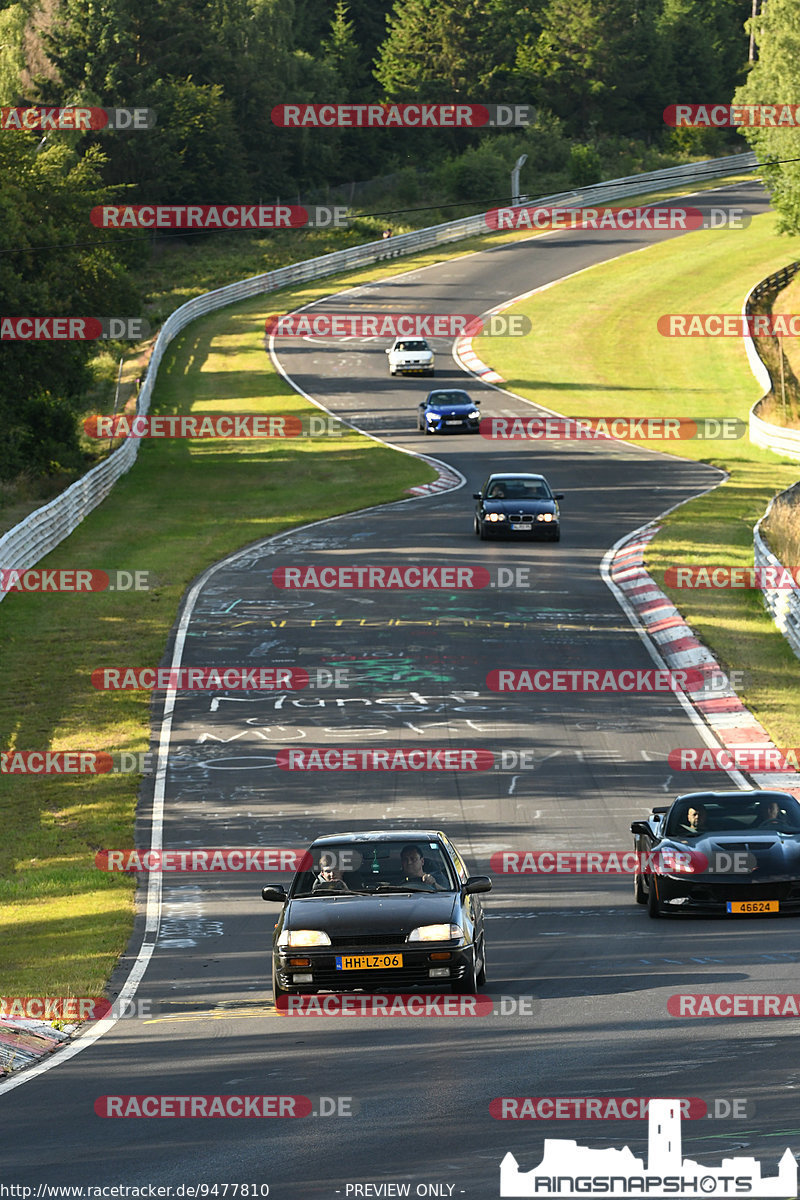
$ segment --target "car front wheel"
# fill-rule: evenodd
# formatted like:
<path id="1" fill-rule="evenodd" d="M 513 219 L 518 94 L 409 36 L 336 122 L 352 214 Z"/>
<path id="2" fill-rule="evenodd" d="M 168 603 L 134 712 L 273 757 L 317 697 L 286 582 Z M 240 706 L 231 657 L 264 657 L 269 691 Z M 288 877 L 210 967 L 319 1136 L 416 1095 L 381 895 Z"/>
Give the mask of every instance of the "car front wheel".
<path id="1" fill-rule="evenodd" d="M 273 960 L 272 973 L 272 981 L 273 999 L 276 1004 L 279 998 L 286 996 L 290 993 L 286 989 L 282 988 L 278 982 L 275 965 Z"/>
<path id="2" fill-rule="evenodd" d="M 655 885 L 651 876 L 651 880 L 647 897 L 647 906 L 648 916 L 653 919 L 657 919 L 662 916 L 661 907 L 657 898 Z"/>
<path id="3" fill-rule="evenodd" d="M 466 993 L 473 994 L 477 991 L 478 982 L 474 955 L 471 962 L 467 967 L 463 977 L 459 980 L 455 980 L 451 982 L 451 990 L 456 993 L 462 994 Z"/>
<path id="4" fill-rule="evenodd" d="M 483 936 L 481 940 L 480 967 L 477 973 L 476 980 L 478 986 L 481 987 L 485 985 L 487 980 L 485 938 Z"/>

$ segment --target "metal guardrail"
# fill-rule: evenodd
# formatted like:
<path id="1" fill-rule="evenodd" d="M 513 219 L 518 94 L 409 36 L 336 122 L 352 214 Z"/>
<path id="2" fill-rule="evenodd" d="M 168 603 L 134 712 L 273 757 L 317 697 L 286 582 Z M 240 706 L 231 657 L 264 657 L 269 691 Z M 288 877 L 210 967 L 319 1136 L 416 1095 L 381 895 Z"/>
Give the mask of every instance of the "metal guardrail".
<path id="1" fill-rule="evenodd" d="M 800 588 L 771 588 L 762 586 L 761 590 L 764 601 L 777 627 L 789 644 L 796 656 L 800 659 Z M 754 544 L 754 567 L 772 567 L 780 570 L 783 566 L 767 545 L 761 533 L 761 525 L 768 517 L 777 500 L 794 492 L 800 486 L 796 484 L 772 499 L 763 516 L 753 528 Z"/>
<path id="2" fill-rule="evenodd" d="M 745 339 L 746 350 L 751 368 L 765 392 L 751 409 L 749 415 L 749 437 L 753 444 L 794 460 L 800 460 L 800 431 L 768 423 L 759 417 L 758 411 L 763 403 L 774 390 L 774 382 L 765 364 L 758 353 L 755 341 L 748 332 Z M 746 297 L 743 306 L 743 314 L 751 315 L 754 302 L 771 291 L 785 287 L 800 269 L 800 261 L 794 261 L 758 283 Z M 780 351 L 780 339 L 776 338 Z"/>
<path id="3" fill-rule="evenodd" d="M 485 212 L 435 226 L 335 252 L 240 281 L 192 299 L 171 313 L 160 329 L 138 398 L 137 414 L 147 415 L 158 368 L 164 353 L 173 338 L 193 320 L 232 303 L 317 278 L 487 232 Z M 65 539 L 108 494 L 117 479 L 130 470 L 137 457 L 140 438 L 131 438 L 47 505 L 35 511 L 0 538 L 0 567 L 21 570 L 30 568 Z M 752 151 L 626 177 L 574 190 L 541 197 L 528 203 L 566 208 L 621 199 L 630 196 L 752 170 L 758 161 Z"/>

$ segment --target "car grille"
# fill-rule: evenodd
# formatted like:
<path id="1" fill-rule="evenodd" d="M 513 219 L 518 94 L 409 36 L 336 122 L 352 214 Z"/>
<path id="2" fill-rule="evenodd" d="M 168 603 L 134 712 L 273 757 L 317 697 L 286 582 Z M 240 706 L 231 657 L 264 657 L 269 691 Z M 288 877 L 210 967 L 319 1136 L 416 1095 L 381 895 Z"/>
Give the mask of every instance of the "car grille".
<path id="1" fill-rule="evenodd" d="M 331 935 L 331 945 L 336 948 L 349 947 L 363 947 L 388 948 L 406 944 L 406 934 L 390 931 L 385 934 L 363 935 L 359 934 L 347 935 Z"/>
<path id="2" fill-rule="evenodd" d="M 691 898 L 701 901 L 710 901 L 722 903 L 730 901 L 777 900 L 800 900 L 800 886 L 790 881 L 773 881 L 775 882 L 717 884 L 692 888 L 690 894 Z"/>

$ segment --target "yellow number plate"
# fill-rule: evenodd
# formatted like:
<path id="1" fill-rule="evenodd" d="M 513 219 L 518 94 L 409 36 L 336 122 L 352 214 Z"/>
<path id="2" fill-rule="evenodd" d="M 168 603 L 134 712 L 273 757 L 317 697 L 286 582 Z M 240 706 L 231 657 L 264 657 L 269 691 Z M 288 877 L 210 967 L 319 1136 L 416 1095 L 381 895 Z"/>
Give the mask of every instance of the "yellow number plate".
<path id="1" fill-rule="evenodd" d="M 727 902 L 727 911 L 730 913 L 756 913 L 779 912 L 779 901 L 742 901 L 740 902 Z"/>
<path id="2" fill-rule="evenodd" d="M 375 955 L 336 956 L 336 969 L 341 970 L 388 969 L 402 967 L 403 963 L 403 954 L 379 954 Z"/>

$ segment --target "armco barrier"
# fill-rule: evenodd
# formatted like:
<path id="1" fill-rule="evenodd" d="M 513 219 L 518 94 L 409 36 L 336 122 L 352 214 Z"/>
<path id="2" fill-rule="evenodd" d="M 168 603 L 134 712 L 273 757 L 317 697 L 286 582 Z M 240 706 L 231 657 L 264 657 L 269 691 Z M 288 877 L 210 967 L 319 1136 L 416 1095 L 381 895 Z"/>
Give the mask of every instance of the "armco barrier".
<path id="1" fill-rule="evenodd" d="M 147 414 L 157 371 L 165 350 L 173 338 L 194 319 L 232 303 L 299 283 L 443 244 L 487 232 L 483 213 L 458 220 L 347 249 L 256 276 L 199 296 L 182 305 L 169 316 L 159 332 L 138 399 L 137 413 Z M 139 439 L 129 438 L 112 454 L 43 508 L 38 509 L 0 538 L 0 567 L 23 570 L 33 566 L 71 533 L 84 518 L 104 499 L 118 478 L 131 468 L 138 453 Z M 739 154 L 622 178 L 576 190 L 538 198 L 527 203 L 568 208 L 600 203 L 753 170 L 757 159 L 751 151 Z"/>
<path id="2" fill-rule="evenodd" d="M 767 423 L 758 416 L 758 411 L 766 398 L 774 389 L 774 383 L 765 364 L 759 355 L 754 341 L 748 332 L 745 338 L 745 346 L 751 368 L 764 393 L 749 412 L 749 436 L 752 443 L 788 458 L 800 460 L 800 431 Z M 795 261 L 767 277 L 754 287 L 745 299 L 742 312 L 749 315 L 752 311 L 752 304 L 774 288 L 784 288 L 800 269 L 800 262 Z M 776 338 L 779 348 L 781 340 Z"/>
<path id="3" fill-rule="evenodd" d="M 777 589 L 761 587 L 764 601 L 778 629 L 788 642 L 796 656 L 800 657 L 800 590 L 796 587 L 788 589 Z M 764 515 L 754 526 L 754 566 L 759 567 L 771 566 L 780 568 L 782 564 L 770 550 L 761 534 L 760 527 L 767 518 L 776 500 L 793 492 L 799 485 L 794 485 L 771 500 Z"/>

